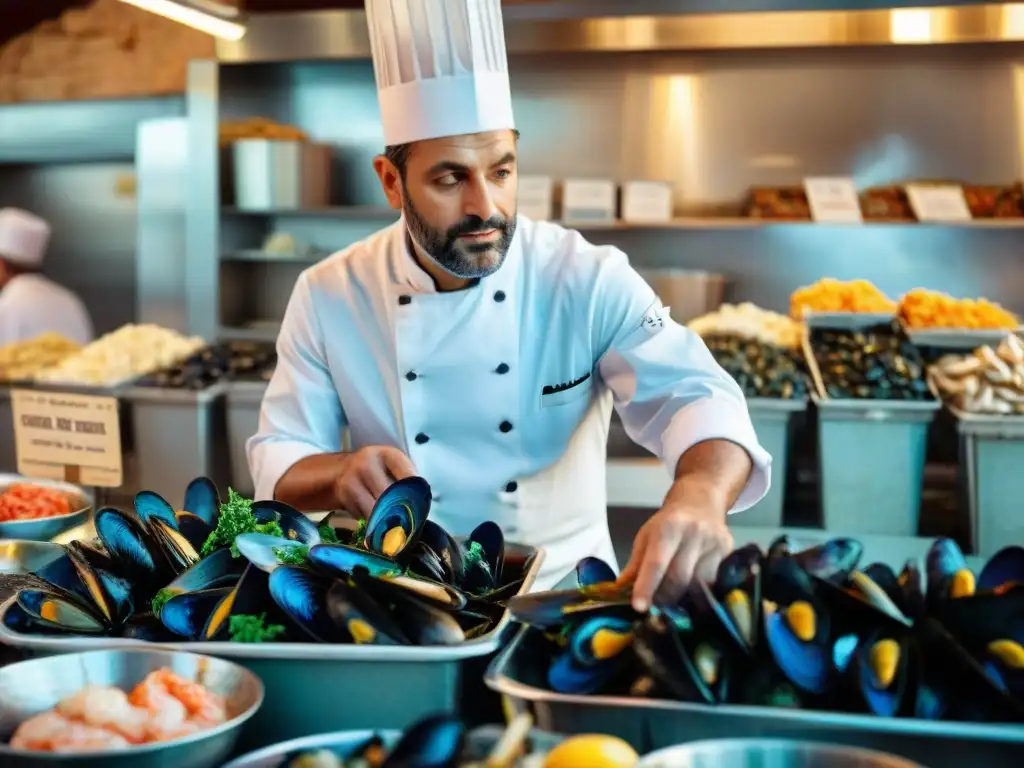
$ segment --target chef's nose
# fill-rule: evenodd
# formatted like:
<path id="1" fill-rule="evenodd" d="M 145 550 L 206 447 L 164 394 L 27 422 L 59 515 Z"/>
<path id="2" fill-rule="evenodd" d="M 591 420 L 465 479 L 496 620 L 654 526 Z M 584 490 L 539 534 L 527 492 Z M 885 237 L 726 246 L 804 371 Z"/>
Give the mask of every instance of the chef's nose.
<path id="1" fill-rule="evenodd" d="M 497 211 L 496 207 L 490 193 L 489 186 L 484 179 L 473 179 L 472 183 L 464 185 L 463 212 L 464 216 L 475 216 L 485 221 L 489 220 Z"/>

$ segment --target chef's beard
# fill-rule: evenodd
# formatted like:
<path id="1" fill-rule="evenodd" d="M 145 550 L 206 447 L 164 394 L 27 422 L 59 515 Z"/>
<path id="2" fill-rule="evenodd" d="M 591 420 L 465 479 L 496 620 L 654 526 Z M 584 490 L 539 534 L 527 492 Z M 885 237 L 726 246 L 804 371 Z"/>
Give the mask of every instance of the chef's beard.
<path id="1" fill-rule="evenodd" d="M 476 216 L 468 216 L 455 226 L 443 231 L 435 229 L 419 213 L 407 195 L 402 205 L 407 227 L 413 240 L 433 263 L 452 276 L 462 279 L 477 279 L 493 274 L 501 267 L 508 253 L 516 228 L 516 214 L 507 218 L 497 213 L 486 220 Z M 495 241 L 486 243 L 468 243 L 459 239 L 460 235 L 476 233 L 492 229 L 500 231 L 500 235 Z"/>

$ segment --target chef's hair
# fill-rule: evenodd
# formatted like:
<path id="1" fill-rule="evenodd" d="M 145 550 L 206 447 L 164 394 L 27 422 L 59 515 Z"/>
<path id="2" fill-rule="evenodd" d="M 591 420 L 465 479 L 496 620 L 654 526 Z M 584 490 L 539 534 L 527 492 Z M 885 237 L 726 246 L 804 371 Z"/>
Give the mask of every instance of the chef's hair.
<path id="1" fill-rule="evenodd" d="M 387 146 L 383 154 L 398 170 L 403 181 L 405 180 L 406 168 L 408 159 L 412 152 L 416 142 L 402 144 Z M 520 136 L 520 132 L 516 129 L 512 129 L 517 141 Z"/>

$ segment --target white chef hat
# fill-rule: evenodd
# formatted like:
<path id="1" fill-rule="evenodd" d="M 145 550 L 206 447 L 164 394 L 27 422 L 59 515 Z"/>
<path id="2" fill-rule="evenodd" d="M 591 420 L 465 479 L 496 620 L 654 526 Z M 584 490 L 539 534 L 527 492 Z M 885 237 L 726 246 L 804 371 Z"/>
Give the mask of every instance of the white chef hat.
<path id="1" fill-rule="evenodd" d="M 367 19 L 386 144 L 390 146 L 434 138 L 513 128 L 514 124 L 500 0 L 366 0 Z"/>
<path id="2" fill-rule="evenodd" d="M 51 228 L 45 220 L 26 211 L 14 208 L 0 209 L 0 257 L 12 263 L 27 267 L 40 267 L 43 261 L 51 233 Z"/>

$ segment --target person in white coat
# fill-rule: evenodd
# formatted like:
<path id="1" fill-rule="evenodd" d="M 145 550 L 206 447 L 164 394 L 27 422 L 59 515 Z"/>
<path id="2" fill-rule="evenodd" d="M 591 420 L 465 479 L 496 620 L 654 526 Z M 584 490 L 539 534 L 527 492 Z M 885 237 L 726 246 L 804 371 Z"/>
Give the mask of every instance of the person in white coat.
<path id="1" fill-rule="evenodd" d="M 0 346 L 31 339 L 49 332 L 57 333 L 81 345 L 91 343 L 94 335 L 92 323 L 85 306 L 73 292 L 44 276 L 40 272 L 50 239 L 51 231 L 49 224 L 38 216 L 16 208 L 0 209 Z"/>
<path id="2" fill-rule="evenodd" d="M 343 509 L 364 517 L 391 480 L 418 473 L 433 487 L 431 517 L 454 534 L 466 534 L 483 520 L 496 520 L 509 539 L 544 547 L 547 553 L 536 588 L 554 587 L 584 556 L 598 556 L 616 567 L 607 521 L 605 474 L 607 434 L 613 401 L 630 437 L 660 457 L 676 479 L 661 508 L 641 529 L 620 581 L 633 584 L 634 604 L 643 611 L 653 598 L 675 600 L 695 574 L 710 575 L 733 544 L 725 516 L 756 503 L 768 489 L 771 459 L 758 443 L 740 388 L 715 362 L 700 338 L 675 322 L 619 249 L 588 243 L 578 232 L 517 216 L 516 185 L 518 159 L 499 0 L 366 0 L 367 11 L 387 149 L 373 162 L 389 204 L 403 213 L 399 222 L 325 260 L 301 274 L 287 308 L 278 342 L 279 361 L 262 405 L 258 432 L 247 445 L 258 498 L 276 498 L 306 510 Z M 351 452 L 341 452 L 344 427 L 351 436 Z"/>

